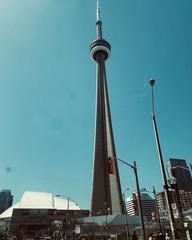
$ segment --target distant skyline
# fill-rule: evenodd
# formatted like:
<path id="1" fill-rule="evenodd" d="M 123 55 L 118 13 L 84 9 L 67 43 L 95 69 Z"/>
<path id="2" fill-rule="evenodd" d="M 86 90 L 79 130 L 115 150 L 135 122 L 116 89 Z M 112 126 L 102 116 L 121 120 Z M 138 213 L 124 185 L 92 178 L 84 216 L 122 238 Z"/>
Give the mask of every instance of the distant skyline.
<path id="1" fill-rule="evenodd" d="M 96 1 L 92 0 L 43 0 L 39 1 L 31 0 L 0 0 L 0 30 L 0 182 L 0 189 L 11 189 L 15 201 L 19 200 L 24 191 L 42 191 L 67 195 L 76 201 L 81 208 L 90 208 L 92 173 L 94 130 L 95 120 L 95 64 L 89 54 L 89 45 L 96 36 L 95 26 L 96 16 Z M 188 0 L 181 1 L 177 0 L 163 1 L 154 0 L 138 1 L 128 0 L 112 1 L 100 0 L 101 16 L 103 23 L 103 35 L 111 44 L 112 48 L 111 57 L 106 63 L 112 121 L 117 157 L 130 162 L 137 161 L 140 185 L 150 190 L 154 184 L 157 191 L 161 191 L 163 187 L 157 152 L 155 142 L 151 117 L 151 93 L 148 81 L 152 78 L 156 79 L 155 92 L 155 109 L 162 150 L 165 164 L 169 158 L 185 159 L 188 164 L 192 162 L 192 115 L 191 111 L 192 67 L 191 63 L 192 55 L 192 32 L 191 28 L 192 16 L 192 2 Z M 122 191 L 129 187 L 127 195 L 135 190 L 135 180 L 132 170 L 119 163 L 119 169 Z"/>

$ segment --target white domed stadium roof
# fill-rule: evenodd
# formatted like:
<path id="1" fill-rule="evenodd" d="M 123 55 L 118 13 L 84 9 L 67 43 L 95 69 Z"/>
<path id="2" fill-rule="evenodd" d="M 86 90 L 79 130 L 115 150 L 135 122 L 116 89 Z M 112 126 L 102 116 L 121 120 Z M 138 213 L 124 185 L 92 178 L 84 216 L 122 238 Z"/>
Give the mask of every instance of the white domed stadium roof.
<path id="1" fill-rule="evenodd" d="M 71 198 L 66 199 L 58 197 L 55 197 L 51 194 L 53 193 L 39 192 L 32 192 L 26 191 L 22 196 L 20 201 L 15 204 L 11 207 L 9 208 L 0 215 L 0 219 L 5 218 L 9 218 L 13 215 L 12 214 L 14 208 L 21 209 L 48 209 L 67 210 L 80 210 L 79 206 L 74 202 L 69 199 Z"/>

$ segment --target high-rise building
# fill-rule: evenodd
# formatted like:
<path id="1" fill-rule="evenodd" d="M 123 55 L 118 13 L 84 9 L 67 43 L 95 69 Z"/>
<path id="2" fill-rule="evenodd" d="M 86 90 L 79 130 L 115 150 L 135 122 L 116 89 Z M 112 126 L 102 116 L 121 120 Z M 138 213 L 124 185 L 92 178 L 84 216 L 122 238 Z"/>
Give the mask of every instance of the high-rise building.
<path id="1" fill-rule="evenodd" d="M 170 200 L 173 213 L 176 218 L 179 217 L 178 214 L 178 200 L 177 198 L 179 197 L 180 206 L 183 212 L 189 211 L 189 209 L 191 213 L 192 207 L 192 191 L 188 191 L 180 190 L 178 192 L 178 196 L 174 190 L 170 190 L 169 193 Z M 159 211 L 161 217 L 164 215 L 168 215 L 167 208 L 167 204 L 165 198 L 165 192 L 163 191 L 161 192 L 157 192 L 156 195 L 157 203 Z"/>
<path id="2" fill-rule="evenodd" d="M 163 191 L 161 192 L 157 192 L 156 194 L 156 198 L 159 211 L 163 211 L 167 209 L 167 205 L 165 197 L 165 192 Z"/>
<path id="3" fill-rule="evenodd" d="M 143 216 L 147 216 L 145 217 L 149 220 L 153 219 L 152 218 L 152 213 L 156 211 L 156 208 L 155 201 L 149 194 L 145 193 L 141 193 L 141 200 L 142 206 Z M 128 215 L 135 216 L 139 215 L 138 202 L 137 198 L 137 193 L 132 193 L 132 195 L 131 196 L 127 198 L 127 211 Z"/>
<path id="4" fill-rule="evenodd" d="M 188 211 L 189 209 L 191 213 L 192 209 L 192 191 L 189 191 L 179 190 L 179 198 L 181 207 L 183 211 Z"/>
<path id="5" fill-rule="evenodd" d="M 170 158 L 167 162 L 168 170 L 170 175 L 175 177 L 176 178 L 177 186 L 179 190 L 192 191 L 192 179 L 189 167 L 187 165 L 185 160 L 181 159 L 174 159 Z"/>
<path id="6" fill-rule="evenodd" d="M 96 62 L 96 89 L 96 113 L 95 126 L 94 149 L 94 157 L 92 190 L 91 211 L 92 216 L 98 215 L 113 214 L 122 214 L 123 210 L 123 205 L 121 189 L 118 169 L 113 135 L 112 125 L 109 102 L 107 83 L 105 64 L 105 61 L 109 58 L 111 51 L 111 47 L 108 41 L 105 40 L 102 35 L 102 22 L 100 18 L 100 10 L 98 0 L 97 3 L 97 17 L 96 26 L 97 38 L 90 46 L 90 52 L 92 57 Z"/>
<path id="7" fill-rule="evenodd" d="M 3 212 L 11 206 L 13 201 L 13 197 L 11 193 L 11 190 L 2 190 L 0 193 L 0 213 L 2 213 Z"/>

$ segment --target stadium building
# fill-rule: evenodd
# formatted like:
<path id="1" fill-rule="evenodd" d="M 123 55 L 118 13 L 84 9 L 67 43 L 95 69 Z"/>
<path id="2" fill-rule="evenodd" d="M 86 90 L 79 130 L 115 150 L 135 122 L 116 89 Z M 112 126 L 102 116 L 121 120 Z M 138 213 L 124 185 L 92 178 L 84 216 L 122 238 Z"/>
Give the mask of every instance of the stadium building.
<path id="1" fill-rule="evenodd" d="M 18 235 L 22 234 L 26 236 L 34 237 L 45 234 L 49 234 L 52 229 L 53 222 L 56 221 L 62 222 L 63 227 L 74 219 L 86 217 L 90 214 L 88 210 L 80 210 L 79 206 L 69 198 L 66 199 L 58 197 L 54 197 L 51 193 L 39 192 L 30 192 L 26 191 L 22 196 L 19 202 L 18 202 L 9 208 L 0 215 L 0 225 L 1 229 L 7 229 L 11 234 Z"/>

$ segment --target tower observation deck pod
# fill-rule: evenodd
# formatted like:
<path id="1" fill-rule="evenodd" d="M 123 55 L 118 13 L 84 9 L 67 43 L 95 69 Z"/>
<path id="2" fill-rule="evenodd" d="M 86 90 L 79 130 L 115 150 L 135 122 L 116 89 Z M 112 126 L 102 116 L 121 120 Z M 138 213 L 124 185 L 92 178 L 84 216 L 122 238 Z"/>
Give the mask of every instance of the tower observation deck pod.
<path id="1" fill-rule="evenodd" d="M 110 56 L 111 51 L 111 47 L 109 43 L 106 40 L 102 39 L 98 39 L 96 40 L 91 44 L 90 49 L 91 56 L 92 56 L 94 60 L 98 62 L 99 59 L 99 55 L 103 55 L 104 56 L 104 60 L 107 60 Z"/>
<path id="2" fill-rule="evenodd" d="M 111 117 L 108 93 L 107 84 L 106 71 L 105 66 L 105 62 L 110 56 L 111 50 L 111 46 L 109 42 L 102 38 L 102 22 L 100 19 L 100 11 L 99 4 L 98 0 L 97 1 L 97 18 L 96 25 L 97 39 L 92 42 L 90 46 L 90 54 L 96 62 L 96 80 L 97 84 L 96 97 L 96 108 L 95 125 L 94 148 L 93 171 L 92 189 L 91 212 L 92 216 L 100 215 L 113 214 L 123 214 L 123 203 L 120 182 L 115 149 L 113 134 Z"/>

